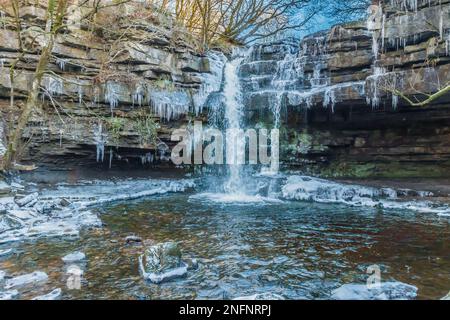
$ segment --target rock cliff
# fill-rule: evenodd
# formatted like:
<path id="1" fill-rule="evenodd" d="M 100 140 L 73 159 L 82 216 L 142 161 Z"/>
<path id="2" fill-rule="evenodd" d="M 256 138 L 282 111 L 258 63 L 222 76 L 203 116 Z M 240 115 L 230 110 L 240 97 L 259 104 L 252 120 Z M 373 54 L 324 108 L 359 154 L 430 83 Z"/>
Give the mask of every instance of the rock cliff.
<path id="1" fill-rule="evenodd" d="M 293 40 L 257 46 L 241 68 L 242 85 L 245 92 L 247 118 L 254 123 L 262 122 L 267 126 L 280 123 L 283 142 L 282 160 L 285 166 L 337 177 L 434 177 L 449 176 L 450 158 L 450 95 L 445 95 L 422 107 L 412 106 L 399 96 L 399 91 L 413 101 L 421 101 L 450 82 L 450 1 L 401 1 L 391 0 L 380 7 L 372 5 L 368 21 L 338 25 L 327 31 L 308 36 L 300 42 Z"/>
<path id="2" fill-rule="evenodd" d="M 99 166 L 118 165 L 164 163 L 168 161 L 171 128 L 188 125 L 189 120 L 201 115 L 203 104 L 209 93 L 220 86 L 224 55 L 216 53 L 201 54 L 197 48 L 195 39 L 167 17 L 137 3 L 123 5 L 119 8 L 104 9 L 96 17 L 96 21 L 90 26 L 77 24 L 81 9 L 69 8 L 68 25 L 58 36 L 41 90 L 42 105 L 37 107 L 23 135 L 26 146 L 22 159 L 44 166 L 48 165 L 63 168 L 88 164 Z M 20 39 L 25 50 L 20 50 L 17 29 L 12 12 L 2 12 L 2 22 L 0 36 L 0 110 L 3 115 L 1 125 L 6 129 L 15 117 L 28 93 L 42 43 L 42 35 L 45 28 L 45 8 L 23 1 L 19 16 L 23 22 Z M 14 111 L 10 112 L 10 92 L 14 89 Z M 11 86 L 10 68 L 15 65 L 14 82 Z M 119 15 L 113 10 L 124 10 Z"/>

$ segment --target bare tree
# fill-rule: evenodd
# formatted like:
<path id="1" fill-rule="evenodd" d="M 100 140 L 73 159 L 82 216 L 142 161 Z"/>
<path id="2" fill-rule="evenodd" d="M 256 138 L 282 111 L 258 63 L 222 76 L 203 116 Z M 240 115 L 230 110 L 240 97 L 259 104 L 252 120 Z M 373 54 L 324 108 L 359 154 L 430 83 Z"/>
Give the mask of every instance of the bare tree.
<path id="1" fill-rule="evenodd" d="M 6 151 L 1 165 L 3 170 L 8 170 L 12 168 L 16 160 L 18 151 L 21 145 L 22 135 L 25 128 L 32 113 L 39 107 L 40 103 L 39 95 L 42 89 L 42 82 L 45 74 L 49 72 L 48 67 L 57 38 L 67 26 L 67 15 L 69 6 L 73 5 L 87 9 L 83 15 L 79 18 L 80 22 L 92 18 L 100 9 L 111 6 L 115 6 L 130 1 L 128 0 L 117 1 L 95 0 L 60 0 L 36 1 L 31 4 L 45 8 L 45 29 L 41 29 L 35 28 L 33 37 L 31 43 L 25 44 L 22 41 L 22 26 L 26 24 L 21 17 L 20 11 L 25 3 L 19 0 L 0 0 L 0 8 L 5 11 L 12 13 L 15 29 L 17 33 L 18 45 L 20 54 L 10 68 L 11 90 L 11 114 L 14 106 L 14 81 L 16 64 L 26 52 L 33 52 L 36 50 L 35 45 L 37 45 L 38 59 L 26 101 L 20 111 L 19 117 L 15 126 L 9 133 Z M 10 123 L 15 123 L 11 116 Z"/>

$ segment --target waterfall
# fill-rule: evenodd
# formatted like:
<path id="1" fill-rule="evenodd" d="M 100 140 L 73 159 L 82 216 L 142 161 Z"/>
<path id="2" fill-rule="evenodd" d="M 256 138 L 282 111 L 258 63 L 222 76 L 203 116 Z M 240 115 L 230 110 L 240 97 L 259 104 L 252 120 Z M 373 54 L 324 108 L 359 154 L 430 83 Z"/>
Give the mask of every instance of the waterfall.
<path id="1" fill-rule="evenodd" d="M 244 57 L 240 56 L 226 63 L 224 71 L 225 79 L 223 92 L 225 100 L 225 116 L 227 133 L 226 136 L 227 158 L 227 164 L 229 164 L 229 174 L 224 186 L 225 192 L 230 193 L 243 193 L 242 188 L 243 184 L 241 175 L 242 171 L 242 164 L 238 163 L 245 151 L 245 145 L 242 145 L 238 136 L 239 131 L 242 127 L 243 110 L 242 95 L 238 74 L 238 69 Z"/>

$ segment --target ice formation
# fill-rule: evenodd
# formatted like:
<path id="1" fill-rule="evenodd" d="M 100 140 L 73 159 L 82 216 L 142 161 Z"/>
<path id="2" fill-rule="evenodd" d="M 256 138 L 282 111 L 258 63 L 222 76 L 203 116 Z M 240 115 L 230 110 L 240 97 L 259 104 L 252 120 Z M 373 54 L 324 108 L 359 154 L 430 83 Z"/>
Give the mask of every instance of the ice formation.
<path id="1" fill-rule="evenodd" d="M 162 120 L 168 121 L 179 118 L 179 117 L 188 113 L 190 108 L 190 101 L 189 97 L 185 91 L 175 91 L 171 92 L 169 91 L 155 90 L 149 89 L 148 95 L 149 97 L 149 104 L 152 112 L 159 116 Z"/>
<path id="2" fill-rule="evenodd" d="M 331 298 L 338 300 L 403 300 L 414 299 L 417 295 L 417 287 L 397 281 L 393 281 L 391 282 L 385 282 L 369 287 L 365 284 L 346 284 L 333 291 Z"/>
<path id="3" fill-rule="evenodd" d="M 103 125 L 101 121 L 99 121 L 94 127 L 94 134 L 93 136 L 94 142 L 96 146 L 96 161 L 99 162 L 103 162 L 104 158 L 105 145 L 107 142 L 107 134 L 103 132 Z"/>
<path id="4" fill-rule="evenodd" d="M 209 60 L 210 69 L 210 73 L 202 73 L 197 75 L 202 81 L 200 88 L 193 96 L 194 113 L 197 115 L 201 113 L 204 107 L 208 97 L 212 92 L 216 92 L 220 91 L 223 79 L 223 72 L 225 64 L 227 60 L 223 53 L 211 50 L 207 52 L 207 57 Z"/>
<path id="5" fill-rule="evenodd" d="M 105 101 L 109 103 L 111 112 L 113 111 L 113 109 L 117 107 L 119 103 L 119 99 L 120 85 L 113 81 L 107 81 L 105 85 L 105 92 L 104 97 Z"/>

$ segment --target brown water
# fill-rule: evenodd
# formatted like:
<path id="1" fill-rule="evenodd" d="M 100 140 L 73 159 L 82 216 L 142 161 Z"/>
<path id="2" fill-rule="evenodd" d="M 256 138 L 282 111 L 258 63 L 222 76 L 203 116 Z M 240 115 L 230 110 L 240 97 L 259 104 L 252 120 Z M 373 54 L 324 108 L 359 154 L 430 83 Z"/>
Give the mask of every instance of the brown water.
<path id="1" fill-rule="evenodd" d="M 210 203 L 205 200 L 189 199 L 190 194 L 171 194 L 125 204 L 117 204 L 99 209 L 105 227 L 99 230 L 84 231 L 80 239 L 43 239 L 36 242 L 14 245 L 16 254 L 0 260 L 0 269 L 16 275 L 39 270 L 47 272 L 50 278 L 47 284 L 20 290 L 24 299 L 46 293 L 55 288 L 62 288 L 64 299 L 195 299 L 230 298 L 262 292 L 278 293 L 289 299 L 329 299 L 332 290 L 346 283 L 365 283 L 368 276 L 365 271 L 369 265 L 378 264 L 382 271 L 382 281 L 397 280 L 418 287 L 418 299 L 439 299 L 450 291 L 450 219 L 430 214 L 421 214 L 410 211 L 396 211 L 371 208 L 357 208 L 340 205 L 293 202 L 240 205 Z M 137 259 L 144 245 L 126 245 L 123 238 L 132 234 L 140 236 L 148 242 L 178 241 L 185 257 L 198 258 L 200 265 L 198 270 L 189 272 L 187 277 L 158 285 L 148 283 L 139 276 Z M 60 257 L 79 249 L 87 254 L 81 290 L 69 290 L 66 286 L 65 266 Z M 12 245 L 3 245 L 0 249 L 4 249 Z"/>

